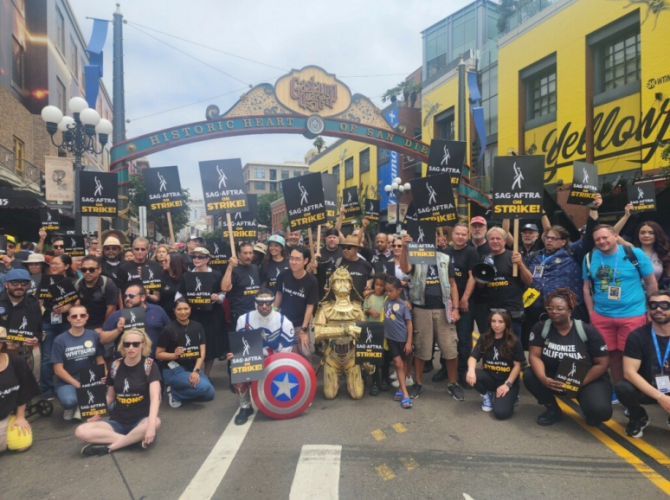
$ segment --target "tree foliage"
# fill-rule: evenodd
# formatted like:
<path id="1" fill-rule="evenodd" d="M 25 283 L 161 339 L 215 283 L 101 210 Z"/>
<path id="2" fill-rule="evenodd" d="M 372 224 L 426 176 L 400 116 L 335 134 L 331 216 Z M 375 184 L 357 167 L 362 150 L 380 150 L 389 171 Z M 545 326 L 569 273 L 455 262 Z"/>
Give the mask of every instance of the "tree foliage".
<path id="1" fill-rule="evenodd" d="M 257 222 L 270 228 L 272 224 L 271 211 L 271 203 L 277 200 L 281 196 L 278 191 L 274 191 L 269 193 L 258 196 L 257 203 Z"/>
<path id="2" fill-rule="evenodd" d="M 155 224 L 155 229 L 165 236 L 169 236 L 169 227 L 167 219 L 167 213 L 153 214 L 148 208 L 150 204 L 142 175 L 131 175 L 129 181 L 129 216 L 139 217 L 139 207 L 143 206 L 147 207 L 147 221 L 153 221 Z M 180 230 L 188 225 L 190 209 L 189 205 L 190 195 L 188 189 L 182 189 L 185 200 L 183 209 L 172 211 L 171 214 L 174 234 L 176 235 Z"/>
<path id="3" fill-rule="evenodd" d="M 323 138 L 319 136 L 314 140 L 313 144 L 317 149 L 318 153 L 320 153 L 325 146 L 325 142 Z"/>

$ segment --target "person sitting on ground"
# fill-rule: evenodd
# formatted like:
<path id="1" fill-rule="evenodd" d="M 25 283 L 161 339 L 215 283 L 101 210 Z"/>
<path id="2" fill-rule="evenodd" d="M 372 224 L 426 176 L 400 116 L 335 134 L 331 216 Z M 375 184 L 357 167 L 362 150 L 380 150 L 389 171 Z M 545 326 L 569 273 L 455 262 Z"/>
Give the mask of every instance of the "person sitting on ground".
<path id="1" fill-rule="evenodd" d="M 482 410 L 486 412 L 493 412 L 495 417 L 501 421 L 512 416 L 520 389 L 519 376 L 525 357 L 521 342 L 515 335 L 512 328 L 512 317 L 506 312 L 495 312 L 490 315 L 489 322 L 490 327 L 478 340 L 468 361 L 468 371 L 465 380 L 483 396 Z M 476 368 L 477 362 L 483 359 L 482 368 Z"/>
<path id="2" fill-rule="evenodd" d="M 545 322 L 538 322 L 532 330 L 529 339 L 529 357 L 530 367 L 523 371 L 523 380 L 527 389 L 537 400 L 539 404 L 546 406 L 547 410 L 537 418 L 537 424 L 547 426 L 563 420 L 562 412 L 556 401 L 556 396 L 564 394 L 563 383 L 555 379 L 561 360 L 565 357 L 585 362 L 591 365 L 576 396 L 588 424 L 596 426 L 611 418 L 612 414 L 611 396 L 612 388 L 610 380 L 606 373 L 609 366 L 609 353 L 603 337 L 595 327 L 572 319 L 572 314 L 577 304 L 576 294 L 567 288 L 560 288 L 548 294 L 545 306 L 550 319 Z"/>
<path id="3" fill-rule="evenodd" d="M 82 447 L 81 454 L 89 456 L 107 454 L 141 441 L 143 449 L 151 444 L 161 423 L 158 414 L 161 396 L 160 375 L 158 366 L 148 357 L 151 351 L 151 341 L 144 331 L 132 329 L 123 333 L 120 343 L 120 352 L 123 358 L 114 361 L 106 379 L 108 389 L 106 401 L 109 408 L 114 403 L 110 411 L 110 421 L 103 422 L 100 415 L 96 415 L 76 429 L 75 434 L 78 439 L 91 444 Z"/>
<path id="4" fill-rule="evenodd" d="M 175 301 L 175 307 L 174 311 L 176 319 L 164 328 L 158 339 L 156 353 L 156 358 L 161 366 L 163 379 L 167 387 L 168 400 L 171 408 L 179 408 L 184 400 L 211 401 L 214 397 L 214 388 L 208 378 L 201 371 L 204 363 L 206 351 L 205 333 L 201 324 L 190 320 L 191 307 L 186 298 L 182 297 Z"/>
<path id="5" fill-rule="evenodd" d="M 387 299 L 384 305 L 384 335 L 395 365 L 399 387 L 394 396 L 394 400 L 400 402 L 402 408 L 407 409 L 413 407 L 406 383 L 406 376 L 410 371 L 412 354 L 413 326 L 411 312 L 405 301 L 399 297 L 403 286 L 397 277 L 389 277 L 385 286 Z"/>
<path id="6" fill-rule="evenodd" d="M 68 313 L 68 320 L 70 324 L 70 328 L 54 340 L 51 356 L 51 360 L 54 365 L 56 396 L 64 410 L 63 418 L 67 421 L 72 420 L 75 415 L 78 405 L 76 389 L 81 387 L 79 376 L 81 370 L 87 369 L 95 365 L 104 365 L 104 349 L 99 340 L 99 334 L 95 330 L 85 327 L 89 318 L 86 307 L 79 305 L 74 305 Z"/>

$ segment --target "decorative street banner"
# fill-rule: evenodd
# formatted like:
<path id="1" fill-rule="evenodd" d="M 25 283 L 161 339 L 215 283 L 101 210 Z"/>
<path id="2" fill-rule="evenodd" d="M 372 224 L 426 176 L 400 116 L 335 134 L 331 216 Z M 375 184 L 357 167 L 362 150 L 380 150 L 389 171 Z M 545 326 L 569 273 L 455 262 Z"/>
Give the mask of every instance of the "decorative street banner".
<path id="1" fill-rule="evenodd" d="M 283 190 L 290 230 L 294 231 L 316 226 L 323 224 L 327 221 L 325 198 L 321 174 L 317 173 L 314 173 L 292 178 L 281 181 Z"/>
<path id="2" fill-rule="evenodd" d="M 372 321 L 368 322 L 356 322 L 356 326 L 361 327 L 361 332 L 355 346 L 355 360 L 356 364 L 369 363 L 376 366 L 381 366 L 383 361 L 383 356 L 384 330 L 383 323 L 378 321 Z"/>
<path id="3" fill-rule="evenodd" d="M 451 183 L 455 189 L 458 185 L 461 178 L 463 166 L 466 154 L 466 142 L 462 141 L 449 141 L 434 139 L 431 142 L 431 147 L 428 162 L 427 175 L 431 176 L 445 173 L 449 174 Z"/>
<path id="4" fill-rule="evenodd" d="M 40 282 L 38 296 L 38 298 L 44 300 L 52 298 L 51 291 L 51 287 L 63 280 L 70 280 L 64 276 L 58 275 L 44 275 L 43 279 Z"/>
<path id="5" fill-rule="evenodd" d="M 82 171 L 79 176 L 81 201 L 80 206 L 82 215 L 99 216 L 117 216 L 118 176 L 116 173 L 107 173 L 88 171 Z"/>
<path id="6" fill-rule="evenodd" d="M 31 282 L 30 287 L 27 293 L 33 295 L 37 297 L 40 289 L 42 278 L 42 273 L 40 273 L 36 274 L 30 275 L 30 278 Z"/>
<path id="7" fill-rule="evenodd" d="M 210 257 L 209 266 L 219 269 L 227 267 L 229 258 L 231 254 L 229 243 L 224 241 L 221 239 L 207 239 L 206 244 L 211 253 Z"/>
<path id="8" fill-rule="evenodd" d="M 73 162 L 71 158 L 51 157 L 46 155 L 45 160 L 45 198 L 49 201 L 74 202 L 74 181 Z"/>
<path id="9" fill-rule="evenodd" d="M 40 318 L 26 313 L 27 308 L 22 308 L 11 315 L 7 329 L 7 338 L 9 341 L 20 342 L 24 342 L 26 338 L 33 338 L 36 331 L 42 331 L 40 324 Z M 25 311 L 22 315 L 18 311 Z"/>
<path id="10" fill-rule="evenodd" d="M 237 159 L 229 159 L 206 161 L 199 162 L 200 173 L 203 191 L 206 213 L 208 215 L 218 215 L 227 211 L 234 212 L 242 212 L 248 210 L 241 160 Z"/>
<path id="11" fill-rule="evenodd" d="M 141 277 L 144 289 L 150 291 L 155 290 L 160 291 L 162 286 L 161 274 L 157 273 L 149 266 L 141 266 Z"/>
<path id="12" fill-rule="evenodd" d="M 656 211 L 656 199 L 654 182 L 648 182 L 640 184 L 628 185 L 628 197 L 629 201 L 633 206 L 633 210 L 637 212 Z"/>
<path id="13" fill-rule="evenodd" d="M 358 191 L 357 186 L 352 186 L 343 190 L 344 219 L 348 219 L 362 215 L 362 210 L 359 202 Z"/>
<path id="14" fill-rule="evenodd" d="M 144 179 L 146 192 L 150 203 L 149 208 L 152 213 L 162 213 L 177 209 L 178 210 L 184 208 L 184 197 L 181 187 L 179 174 L 177 166 L 162 167 L 145 169 L 142 170 Z"/>
<path id="15" fill-rule="evenodd" d="M 233 230 L 234 239 L 239 242 L 244 241 L 256 241 L 258 236 L 257 211 L 257 194 L 249 194 L 247 197 L 248 210 L 244 212 L 231 212 L 231 219 Z M 223 238 L 229 238 L 229 231 L 226 223 L 223 230 Z"/>
<path id="16" fill-rule="evenodd" d="M 82 235 L 67 235 L 63 237 L 65 249 L 64 248 L 65 253 L 71 257 L 77 257 L 86 255 L 85 246 L 85 237 Z"/>
<path id="17" fill-rule="evenodd" d="M 263 342 L 262 338 L 263 332 L 262 328 L 252 330 L 244 330 L 229 334 L 230 347 L 233 357 L 230 361 L 232 383 L 240 383 L 261 380 L 263 376 Z"/>
<path id="18" fill-rule="evenodd" d="M 430 220 L 434 220 L 439 226 L 448 225 L 454 225 L 458 219 L 453 189 L 450 189 L 451 185 L 451 179 L 450 174 L 445 173 L 422 178 L 414 179 L 410 181 L 417 217 L 419 221 Z"/>
<path id="19" fill-rule="evenodd" d="M 593 202 L 598 192 L 598 167 L 593 164 L 582 162 L 574 162 L 573 167 L 573 182 L 567 200 L 567 204 L 584 205 L 588 205 Z"/>
<path id="20" fill-rule="evenodd" d="M 420 221 L 413 219 L 408 219 L 407 228 L 407 233 L 411 236 L 414 243 L 435 245 L 436 241 L 436 235 L 437 223 L 431 220 L 425 221 Z"/>
<path id="21" fill-rule="evenodd" d="M 366 212 L 365 217 L 371 222 L 378 222 L 380 219 L 380 200 L 369 199 L 365 201 L 366 208 Z"/>
<path id="22" fill-rule="evenodd" d="M 337 218 L 336 213 L 338 208 L 337 205 L 337 180 L 334 174 L 321 173 L 324 194 L 324 198 L 326 209 L 326 217 L 328 223 L 334 222 Z"/>
<path id="23" fill-rule="evenodd" d="M 79 299 L 77 292 L 74 287 L 74 283 L 69 279 L 64 279 L 49 287 L 49 292 L 54 303 L 58 306 L 64 306 L 75 302 Z"/>
<path id="24" fill-rule="evenodd" d="M 563 388 L 566 393 L 572 397 L 576 396 L 591 366 L 589 363 L 571 358 L 566 356 L 561 361 L 558 369 L 554 378 L 563 383 Z"/>
<path id="25" fill-rule="evenodd" d="M 82 418 L 90 418 L 96 415 L 104 416 L 107 414 L 106 395 L 106 388 L 102 380 L 105 375 L 104 365 L 94 365 L 87 369 L 81 370 L 79 374 L 79 380 L 81 387 L 77 389 L 77 398 Z"/>
<path id="26" fill-rule="evenodd" d="M 43 229 L 48 232 L 60 231 L 60 215 L 59 211 L 55 210 L 51 210 L 43 207 L 40 211 L 40 216 Z"/>
<path id="27" fill-rule="evenodd" d="M 124 331 L 127 331 L 131 329 L 137 329 L 142 331 L 146 331 L 146 310 L 142 307 L 134 307 L 132 308 L 125 308 L 121 310 L 121 317 L 125 319 Z"/>
<path id="28" fill-rule="evenodd" d="M 195 309 L 207 311 L 211 311 L 212 307 L 212 302 L 211 298 L 215 277 L 214 273 L 208 272 L 189 272 L 184 274 L 186 298 L 190 305 Z"/>
<path id="29" fill-rule="evenodd" d="M 436 250 L 435 245 L 411 242 L 407 244 L 408 260 L 411 265 L 437 265 Z"/>
<path id="30" fill-rule="evenodd" d="M 544 186 L 544 172 L 545 158 L 542 154 L 534 156 L 499 156 L 494 158 L 493 169 L 492 194 L 492 219 L 523 218 L 541 218 L 543 202 Z"/>

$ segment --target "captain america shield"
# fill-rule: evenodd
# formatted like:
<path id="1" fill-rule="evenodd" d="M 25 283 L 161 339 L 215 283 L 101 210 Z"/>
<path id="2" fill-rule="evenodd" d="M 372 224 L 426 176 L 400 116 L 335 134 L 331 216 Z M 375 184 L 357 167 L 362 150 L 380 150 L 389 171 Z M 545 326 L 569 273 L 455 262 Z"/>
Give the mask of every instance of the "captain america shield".
<path id="1" fill-rule="evenodd" d="M 264 379 L 252 382 L 251 393 L 255 404 L 262 413 L 273 419 L 286 419 L 295 417 L 308 408 L 314 397 L 317 385 L 314 371 L 311 365 L 300 355 L 293 353 L 276 353 L 267 357 L 264 361 Z"/>

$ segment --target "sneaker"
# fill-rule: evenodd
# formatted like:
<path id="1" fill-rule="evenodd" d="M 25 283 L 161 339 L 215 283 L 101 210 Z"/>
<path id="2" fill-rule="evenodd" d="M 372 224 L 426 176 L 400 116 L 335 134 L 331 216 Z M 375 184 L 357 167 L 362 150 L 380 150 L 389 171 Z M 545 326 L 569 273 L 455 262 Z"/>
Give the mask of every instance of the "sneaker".
<path id="1" fill-rule="evenodd" d="M 380 391 L 385 392 L 389 391 L 389 384 L 387 380 L 382 380 L 380 384 Z"/>
<path id="2" fill-rule="evenodd" d="M 447 389 L 454 399 L 458 401 L 464 401 L 465 398 L 463 390 L 457 383 L 452 383 L 454 384 L 448 384 Z"/>
<path id="3" fill-rule="evenodd" d="M 375 383 L 374 382 L 369 392 L 370 395 L 373 396 L 378 396 L 380 391 L 379 386 Z"/>
<path id="4" fill-rule="evenodd" d="M 424 374 L 432 372 L 434 369 L 433 361 L 431 360 L 427 362 L 426 362 L 424 366 L 423 372 Z"/>
<path id="5" fill-rule="evenodd" d="M 65 409 L 63 415 L 63 419 L 67 421 L 71 421 L 74 417 L 75 416 L 76 408 L 72 408 L 74 409 Z"/>
<path id="6" fill-rule="evenodd" d="M 641 419 L 630 419 L 628 424 L 626 425 L 625 432 L 629 437 L 634 438 L 641 438 L 643 435 L 643 430 L 649 425 L 650 421 L 648 415 L 645 414 Z"/>
<path id="7" fill-rule="evenodd" d="M 415 383 L 412 377 L 411 376 L 406 378 L 406 387 L 408 387 L 408 388 L 415 384 Z"/>
<path id="8" fill-rule="evenodd" d="M 458 383 L 461 388 L 467 390 L 471 390 L 474 388 L 467 383 L 465 375 L 463 375 L 458 377 Z"/>
<path id="9" fill-rule="evenodd" d="M 76 420 L 80 420 L 81 422 L 82 418 L 81 415 L 80 408 L 77 406 L 75 410 L 75 413 L 73 418 Z"/>
<path id="10" fill-rule="evenodd" d="M 411 399 L 415 399 L 419 397 L 419 396 L 422 392 L 422 384 L 415 384 L 409 388 L 409 394 Z"/>
<path id="11" fill-rule="evenodd" d="M 441 382 L 447 380 L 448 376 L 446 371 L 444 368 L 440 368 L 433 376 L 431 380 L 434 382 Z"/>
<path id="12" fill-rule="evenodd" d="M 44 393 L 43 394 L 43 399 L 44 399 L 48 401 L 53 401 L 55 398 L 55 394 L 51 392 L 46 392 Z"/>
<path id="13" fill-rule="evenodd" d="M 244 425 L 247 421 L 249 416 L 251 416 L 254 412 L 253 408 L 249 407 L 250 408 L 240 408 L 240 409 L 234 420 L 235 425 Z"/>
<path id="14" fill-rule="evenodd" d="M 394 388 L 399 388 L 399 383 L 397 379 L 391 382 L 391 386 Z"/>
<path id="15" fill-rule="evenodd" d="M 630 417 L 630 413 L 628 408 L 624 408 L 624 414 L 626 417 Z"/>
<path id="16" fill-rule="evenodd" d="M 398 376 L 397 377 L 397 372 L 394 372 L 390 374 L 389 378 L 394 381 L 397 380 Z"/>
<path id="17" fill-rule="evenodd" d="M 482 411 L 486 412 L 490 412 L 493 410 L 492 403 L 492 396 L 491 392 L 488 392 L 480 396 L 482 396 Z"/>
<path id="18" fill-rule="evenodd" d="M 619 404 L 619 401 L 615 391 L 614 389 L 612 392 L 612 405 L 616 405 Z"/>
<path id="19" fill-rule="evenodd" d="M 553 425 L 554 423 L 559 422 L 563 420 L 563 414 L 560 408 L 555 404 L 550 407 L 542 414 L 537 418 L 538 425 L 547 426 Z"/>
<path id="20" fill-rule="evenodd" d="M 515 400 L 514 406 L 517 407 L 520 403 L 520 396 L 517 396 Z"/>
<path id="21" fill-rule="evenodd" d="M 167 386 L 166 390 L 170 407 L 173 408 L 178 408 L 182 406 L 182 402 L 173 395 L 171 386 Z"/>
<path id="22" fill-rule="evenodd" d="M 103 444 L 88 444 L 81 449 L 81 454 L 87 456 L 102 456 L 110 453 L 109 445 Z"/>

